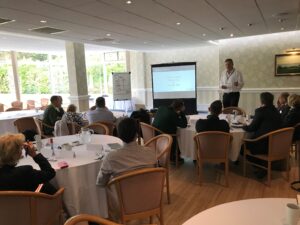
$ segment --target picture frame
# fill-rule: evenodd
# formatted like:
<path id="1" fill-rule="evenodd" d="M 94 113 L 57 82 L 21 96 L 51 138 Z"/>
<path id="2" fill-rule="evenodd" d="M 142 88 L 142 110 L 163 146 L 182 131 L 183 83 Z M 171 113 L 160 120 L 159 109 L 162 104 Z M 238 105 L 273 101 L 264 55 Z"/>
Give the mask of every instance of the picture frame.
<path id="1" fill-rule="evenodd" d="M 279 54 L 275 55 L 275 76 L 291 76 L 300 75 L 300 53 L 292 53 L 290 54 Z"/>

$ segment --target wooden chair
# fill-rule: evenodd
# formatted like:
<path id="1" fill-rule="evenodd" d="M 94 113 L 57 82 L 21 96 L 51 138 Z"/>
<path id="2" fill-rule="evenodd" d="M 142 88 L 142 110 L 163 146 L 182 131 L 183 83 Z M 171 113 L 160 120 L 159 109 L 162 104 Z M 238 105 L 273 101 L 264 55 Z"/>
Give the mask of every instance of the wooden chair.
<path id="1" fill-rule="evenodd" d="M 25 191 L 0 191 L 0 212 L 1 224 L 10 225 L 62 225 L 62 198 L 64 190 L 62 187 L 54 195 L 50 195 L 42 193 Z"/>
<path id="2" fill-rule="evenodd" d="M 292 152 L 294 148 L 295 150 L 295 157 L 297 160 L 299 156 L 300 144 L 300 140 L 294 140 L 292 144 L 292 146 L 291 150 Z M 295 129 L 294 132 L 300 132 L 300 123 L 299 123 L 295 125 L 294 128 Z M 299 175 L 300 177 L 300 174 Z"/>
<path id="3" fill-rule="evenodd" d="M 109 135 L 113 136 L 114 131 L 115 127 L 115 124 L 111 122 L 103 121 L 98 121 L 95 123 L 100 123 L 106 125 L 108 127 L 109 131 Z"/>
<path id="4" fill-rule="evenodd" d="M 81 129 L 81 125 L 80 127 L 77 123 L 73 122 L 68 122 L 67 124 L 69 132 L 69 136 L 70 135 L 78 134 Z"/>
<path id="5" fill-rule="evenodd" d="M 35 109 L 35 101 L 33 100 L 27 100 L 27 108 L 28 110 Z"/>
<path id="6" fill-rule="evenodd" d="M 109 128 L 105 125 L 101 123 L 92 123 L 92 124 L 85 126 L 85 127 L 93 130 L 95 134 L 98 134 L 109 135 Z"/>
<path id="7" fill-rule="evenodd" d="M 161 225 L 164 224 L 162 207 L 163 209 L 162 199 L 164 182 L 165 180 L 165 168 L 146 168 L 144 169 L 140 169 L 128 172 L 124 174 L 114 178 L 108 183 L 108 188 L 115 187 L 117 191 L 118 199 L 120 210 L 120 217 L 123 224 L 130 220 L 147 218 L 150 217 L 150 223 L 152 223 L 152 216 L 156 215 L 159 220 Z"/>
<path id="8" fill-rule="evenodd" d="M 37 126 L 33 118 L 34 117 L 25 117 L 17 119 L 14 121 L 14 125 L 17 129 L 19 133 L 21 133 L 25 131 L 26 130 L 33 130 L 37 132 Z"/>
<path id="9" fill-rule="evenodd" d="M 148 142 L 149 140 L 157 135 L 162 134 L 164 134 L 164 132 L 158 129 L 153 126 L 146 123 L 140 122 L 140 125 L 143 137 L 144 143 Z M 178 168 L 179 163 L 178 160 L 179 155 L 178 152 L 179 148 L 178 145 L 177 134 L 169 134 L 174 138 L 176 138 L 176 157 L 176 167 Z"/>
<path id="10" fill-rule="evenodd" d="M 4 104 L 0 103 L 0 112 L 4 112 Z"/>
<path id="11" fill-rule="evenodd" d="M 19 111 L 23 109 L 19 108 L 16 108 L 12 107 L 10 108 L 9 108 L 5 110 L 6 112 L 11 111 Z"/>
<path id="12" fill-rule="evenodd" d="M 16 108 L 23 109 L 23 102 L 19 101 L 15 101 L 11 102 L 11 104 L 12 108 Z"/>
<path id="13" fill-rule="evenodd" d="M 235 110 L 236 111 L 238 116 L 239 115 L 245 116 L 246 114 L 246 113 L 242 108 L 236 107 L 227 107 L 223 109 L 222 113 L 225 114 L 234 114 Z"/>
<path id="14" fill-rule="evenodd" d="M 202 184 L 202 168 L 204 162 L 225 163 L 225 185 L 228 186 L 228 178 L 229 170 L 228 155 L 231 139 L 232 141 L 232 135 L 228 133 L 219 131 L 208 131 L 199 133 L 194 136 L 194 140 L 196 145 L 196 152 L 197 166 L 200 185 Z"/>
<path id="15" fill-rule="evenodd" d="M 289 155 L 292 142 L 293 133 L 295 128 L 284 128 L 274 131 L 270 132 L 257 138 L 253 139 L 244 139 L 244 152 L 243 156 L 244 162 L 243 169 L 244 177 L 246 174 L 246 163 L 251 164 L 263 169 L 267 170 L 268 177 L 267 180 L 267 185 L 270 186 L 271 178 L 271 162 L 284 159 L 286 160 L 286 167 L 287 179 L 289 179 Z M 255 143 L 265 138 L 268 138 L 268 154 L 259 154 L 253 155 L 247 148 L 247 143 Z M 255 163 L 247 161 L 245 157 L 250 156 L 267 162 L 267 167 L 262 166 Z"/>
<path id="16" fill-rule="evenodd" d="M 166 181 L 167 197 L 168 203 L 169 205 L 171 201 L 170 198 L 169 176 L 169 169 L 170 153 L 173 140 L 171 135 L 167 134 L 161 134 L 149 140 L 145 145 L 155 150 L 156 154 L 156 157 L 158 161 L 160 166 L 166 169 Z"/>
<path id="17" fill-rule="evenodd" d="M 49 99 L 47 98 L 41 98 L 41 107 L 47 107 L 49 103 Z"/>
<path id="18" fill-rule="evenodd" d="M 42 120 L 36 117 L 33 117 L 35 123 L 37 128 L 37 133 L 43 138 L 50 138 L 54 136 L 55 135 L 52 135 L 44 134 L 43 127 L 47 127 L 53 129 L 54 131 L 54 127 L 44 123 L 43 122 Z"/>
<path id="19" fill-rule="evenodd" d="M 79 214 L 81 215 L 77 215 L 70 218 L 63 224 L 66 225 L 87 225 L 90 223 L 88 222 L 95 223 L 101 225 L 121 225 L 117 223 L 116 223 L 100 217 L 93 215 L 83 214 Z"/>

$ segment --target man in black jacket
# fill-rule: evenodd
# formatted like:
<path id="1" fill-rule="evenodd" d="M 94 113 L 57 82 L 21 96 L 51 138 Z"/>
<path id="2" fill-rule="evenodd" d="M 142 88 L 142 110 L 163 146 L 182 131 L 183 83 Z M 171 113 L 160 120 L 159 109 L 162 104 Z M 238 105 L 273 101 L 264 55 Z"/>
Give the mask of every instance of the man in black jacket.
<path id="1" fill-rule="evenodd" d="M 222 102 L 219 100 L 212 102 L 209 108 L 210 115 L 207 116 L 207 119 L 199 119 L 196 124 L 196 130 L 199 134 L 199 132 L 210 131 L 221 131 L 229 133 L 230 128 L 228 124 L 225 120 L 221 120 L 219 119 L 219 115 L 222 111 Z"/>
<path id="2" fill-rule="evenodd" d="M 282 128 L 282 120 L 280 114 L 273 104 L 274 98 L 272 94 L 268 92 L 260 93 L 261 106 L 255 110 L 254 117 L 250 125 L 244 126 L 243 129 L 248 132 L 250 132 L 249 137 L 250 138 L 254 139 L 260 136 L 270 132 Z M 268 138 L 266 138 L 256 143 L 247 144 L 247 148 L 250 150 L 251 154 L 268 154 Z"/>

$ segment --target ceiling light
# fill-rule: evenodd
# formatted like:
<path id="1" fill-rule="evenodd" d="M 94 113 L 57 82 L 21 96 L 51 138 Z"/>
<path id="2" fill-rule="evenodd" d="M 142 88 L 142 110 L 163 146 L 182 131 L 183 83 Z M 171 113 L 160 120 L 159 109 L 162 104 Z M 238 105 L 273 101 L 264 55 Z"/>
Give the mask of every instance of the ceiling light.
<path id="1" fill-rule="evenodd" d="M 230 37 L 233 37 L 235 35 L 232 33 L 231 32 Z"/>
<path id="2" fill-rule="evenodd" d="M 224 27 L 220 27 L 219 30 L 224 30 Z"/>
<path id="3" fill-rule="evenodd" d="M 219 42 L 210 40 L 208 42 L 215 45 L 219 45 Z"/>
<path id="4" fill-rule="evenodd" d="M 47 23 L 47 21 L 45 20 L 40 20 L 41 23 Z"/>
<path id="5" fill-rule="evenodd" d="M 178 26 L 182 24 L 179 22 L 176 23 L 177 27 Z"/>
<path id="6" fill-rule="evenodd" d="M 205 37 L 207 35 L 204 33 L 201 35 Z"/>
<path id="7" fill-rule="evenodd" d="M 282 27 L 279 29 L 283 31 L 283 30 L 286 28 Z"/>
<path id="8" fill-rule="evenodd" d="M 247 26 L 250 27 L 254 24 L 251 23 L 248 23 Z"/>
<path id="9" fill-rule="evenodd" d="M 106 36 L 108 36 L 108 37 L 112 35 L 109 33 L 107 33 Z"/>
<path id="10" fill-rule="evenodd" d="M 133 1 L 128 0 L 127 2 L 126 0 L 126 4 L 128 4 L 128 5 L 133 3 L 131 2 Z"/>
<path id="11" fill-rule="evenodd" d="M 146 42 L 142 42 L 145 44 L 149 43 L 145 41 Z"/>

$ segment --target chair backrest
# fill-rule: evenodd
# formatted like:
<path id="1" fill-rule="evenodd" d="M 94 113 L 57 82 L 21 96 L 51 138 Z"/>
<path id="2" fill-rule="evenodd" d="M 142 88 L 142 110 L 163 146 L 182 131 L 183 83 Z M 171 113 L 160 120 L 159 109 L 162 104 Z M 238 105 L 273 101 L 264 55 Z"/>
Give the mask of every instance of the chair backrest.
<path id="1" fill-rule="evenodd" d="M 54 129 L 54 136 L 63 136 L 70 135 L 69 129 L 66 121 L 64 120 L 59 120 L 55 122 Z"/>
<path id="2" fill-rule="evenodd" d="M 294 131 L 294 128 L 290 127 L 289 128 L 285 128 L 281 129 L 271 132 L 268 134 L 269 138 L 269 145 L 268 158 L 273 160 L 278 159 L 283 159 L 289 156 L 290 150 L 292 144 L 292 140 Z"/>
<path id="3" fill-rule="evenodd" d="M 37 133 L 41 136 L 43 136 L 42 123 L 43 123 L 42 120 L 36 117 L 33 117 L 35 123 L 37 128 Z"/>
<path id="4" fill-rule="evenodd" d="M 45 98 L 41 98 L 41 107 L 43 107 L 48 106 L 49 102 L 49 99 Z"/>
<path id="5" fill-rule="evenodd" d="M 164 133 L 163 132 L 156 128 L 151 125 L 150 125 L 146 123 L 140 122 L 140 126 L 141 128 L 142 134 L 144 141 L 144 143 L 148 142 L 150 139 L 156 136 L 156 132 L 160 134 Z"/>
<path id="6" fill-rule="evenodd" d="M 194 140 L 196 144 L 197 150 L 197 159 L 200 160 L 223 160 L 221 159 L 227 160 L 230 143 L 232 137 L 231 134 L 225 132 L 217 131 L 206 131 L 208 132 L 203 132 L 199 133 L 194 136 Z"/>
<path id="7" fill-rule="evenodd" d="M 79 214 L 81 215 L 77 215 L 70 218 L 63 224 L 66 225 L 87 225 L 90 223 L 88 222 L 95 223 L 101 225 L 121 225 L 114 222 L 104 219 L 104 218 L 93 215 L 83 214 Z"/>
<path id="8" fill-rule="evenodd" d="M 109 131 L 109 135 L 113 136 L 113 133 L 115 128 L 115 124 L 111 122 L 103 121 L 98 121 L 95 123 L 100 123 L 106 125 L 108 127 Z"/>
<path id="9" fill-rule="evenodd" d="M 20 118 L 15 120 L 14 123 L 14 127 L 15 125 L 19 133 L 21 133 L 25 131 L 26 130 L 33 130 L 37 132 L 37 126 L 33 118 L 34 117 L 23 117 L 25 118 Z"/>
<path id="10" fill-rule="evenodd" d="M 88 125 L 85 127 L 93 130 L 95 134 L 98 134 L 109 135 L 109 128 L 105 125 L 101 123 L 93 123 Z"/>
<path id="11" fill-rule="evenodd" d="M 156 153 L 156 157 L 159 162 L 159 165 L 165 168 L 168 168 L 170 157 L 170 153 L 173 140 L 172 136 L 168 134 L 163 134 L 156 136 L 151 139 L 146 143 L 145 142 L 145 146 L 152 148 Z"/>
<path id="12" fill-rule="evenodd" d="M 132 217 L 139 218 L 143 217 L 143 214 L 156 209 L 162 209 L 162 199 L 163 189 L 165 178 L 165 168 L 145 168 L 128 172 L 113 179 L 108 183 L 108 187 L 115 186 L 117 190 L 118 198 L 120 207 L 121 217 L 123 220 L 129 217 L 133 219 Z"/>
<path id="13" fill-rule="evenodd" d="M 35 101 L 33 100 L 27 100 L 27 109 L 35 109 Z"/>
<path id="14" fill-rule="evenodd" d="M 80 127 L 77 123 L 73 122 L 67 122 L 67 126 L 69 131 L 69 135 L 73 135 L 79 133 L 80 129 L 81 131 L 81 125 Z"/>
<path id="15" fill-rule="evenodd" d="M 10 225 L 15 225 L 19 224 L 26 225 L 56 225 L 61 224 L 62 200 L 62 196 L 65 189 L 61 188 L 54 195 L 50 195 L 42 193 L 33 192 L 25 191 L 0 191 L 0 212 L 1 224 Z"/>
<path id="16" fill-rule="evenodd" d="M 0 112 L 4 112 L 4 104 L 0 103 Z"/>
<path id="17" fill-rule="evenodd" d="M 18 111 L 22 110 L 22 108 L 18 108 L 12 107 L 10 108 L 9 108 L 5 110 L 6 112 L 11 111 Z"/>
<path id="18" fill-rule="evenodd" d="M 19 101 L 13 101 L 12 103 L 11 101 L 11 106 L 14 108 L 18 108 L 23 109 L 23 102 Z"/>
<path id="19" fill-rule="evenodd" d="M 225 114 L 233 114 L 236 110 L 238 116 L 239 115 L 245 116 L 246 114 L 246 113 L 242 108 L 236 107 L 227 107 L 223 109 L 222 113 Z"/>

